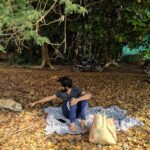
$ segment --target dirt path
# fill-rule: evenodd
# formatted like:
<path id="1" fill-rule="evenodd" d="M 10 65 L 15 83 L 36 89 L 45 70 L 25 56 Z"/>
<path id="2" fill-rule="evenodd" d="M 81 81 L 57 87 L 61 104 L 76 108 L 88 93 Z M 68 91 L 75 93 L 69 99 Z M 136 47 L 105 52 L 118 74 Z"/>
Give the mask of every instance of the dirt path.
<path id="1" fill-rule="evenodd" d="M 89 150 L 100 149 L 99 145 L 90 144 L 88 141 L 88 134 L 75 136 L 67 135 L 64 136 L 56 135 L 45 136 L 43 131 L 45 124 L 43 109 L 45 105 L 38 105 L 34 108 L 29 108 L 27 105 L 29 102 L 37 100 L 44 97 L 53 94 L 57 90 L 58 86 L 57 87 L 56 77 L 64 76 L 68 76 L 72 78 L 76 86 L 82 87 L 83 89 L 92 93 L 93 97 L 90 102 L 90 106 L 96 106 L 98 105 L 106 107 L 114 105 L 117 105 L 122 108 L 127 110 L 129 115 L 136 117 L 140 120 L 144 122 L 144 127 L 135 127 L 131 129 L 126 132 L 118 132 L 118 144 L 113 146 L 105 146 L 101 149 L 107 150 L 105 149 L 122 150 L 123 143 L 127 143 L 131 149 L 137 149 L 141 150 L 145 149 L 149 149 L 150 138 L 149 136 L 150 127 L 149 129 L 150 119 L 150 84 L 147 82 L 148 78 L 143 72 L 142 68 L 135 66 L 124 66 L 124 68 L 110 68 L 100 73 L 94 72 L 89 72 L 77 73 L 73 71 L 70 67 L 59 67 L 59 70 L 40 70 L 26 69 L 7 67 L 0 67 L 0 98 L 11 98 L 19 102 L 23 105 L 24 109 L 21 113 L 17 113 L 11 112 L 7 110 L 0 110 L 0 145 L 2 150 L 8 149 L 12 150 L 16 149 L 23 150 L 37 150 L 54 149 L 69 150 L 78 150 L 82 149 Z M 46 104 L 51 106 L 58 106 L 61 104 L 61 100 L 57 100 Z"/>

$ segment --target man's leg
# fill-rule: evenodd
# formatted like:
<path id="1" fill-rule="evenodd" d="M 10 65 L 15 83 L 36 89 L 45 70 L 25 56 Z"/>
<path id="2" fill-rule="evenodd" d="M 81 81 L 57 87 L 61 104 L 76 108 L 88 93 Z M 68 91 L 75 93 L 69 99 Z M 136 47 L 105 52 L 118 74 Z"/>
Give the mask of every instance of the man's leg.
<path id="1" fill-rule="evenodd" d="M 62 105 L 63 114 L 66 118 L 70 119 L 70 130 L 74 132 L 76 132 L 77 129 L 75 123 L 76 118 L 76 114 L 77 104 L 72 106 L 70 106 L 69 110 L 67 104 L 67 103 L 68 102 L 64 103 L 63 107 Z"/>
<path id="2" fill-rule="evenodd" d="M 71 131 L 76 132 L 77 130 L 75 123 L 76 118 L 77 104 L 76 104 L 72 106 L 70 106 L 69 120 L 70 118 L 70 127 Z"/>
<path id="3" fill-rule="evenodd" d="M 81 128 L 84 129 L 86 128 L 85 121 L 88 107 L 88 100 L 83 100 L 85 101 L 80 101 L 77 106 L 77 116 L 80 117 L 81 117 Z"/>
<path id="4" fill-rule="evenodd" d="M 62 107 L 63 115 L 67 118 L 69 118 L 69 111 L 67 106 L 67 102 L 65 102 Z"/>

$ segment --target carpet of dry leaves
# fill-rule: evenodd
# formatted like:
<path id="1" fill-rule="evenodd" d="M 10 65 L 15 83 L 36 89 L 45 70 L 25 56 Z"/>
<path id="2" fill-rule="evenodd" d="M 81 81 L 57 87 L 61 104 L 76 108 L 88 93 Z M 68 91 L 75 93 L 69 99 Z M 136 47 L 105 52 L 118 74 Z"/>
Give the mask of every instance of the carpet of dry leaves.
<path id="1" fill-rule="evenodd" d="M 136 150 L 146 150 L 150 149 L 150 90 L 149 77 L 143 72 L 142 68 L 137 66 L 127 65 L 127 66 L 116 68 L 111 67 L 100 73 L 96 72 L 89 72 L 77 73 L 72 70 L 72 68 L 66 67 L 60 67 L 56 70 L 43 70 L 20 68 L 4 67 L 0 66 L 0 98 L 11 98 L 23 105 L 23 112 L 14 112 L 2 109 L 0 111 L 0 149 L 3 150 L 74 150 L 121 150 L 125 149 Z M 100 147 L 100 145 L 93 144 L 88 142 L 88 133 L 81 135 L 59 135 L 55 134 L 46 136 L 44 132 L 45 124 L 45 116 L 43 109 L 48 106 L 58 106 L 62 104 L 61 100 L 54 101 L 42 105 L 40 104 L 32 108 L 28 107 L 28 103 L 35 101 L 52 94 L 57 90 L 58 86 L 56 80 L 59 76 L 67 76 L 72 77 L 75 85 L 83 88 L 83 89 L 92 93 L 93 97 L 90 102 L 90 106 L 98 106 L 110 107 L 108 106 L 116 105 L 128 111 L 128 115 L 135 117 L 144 122 L 144 126 L 132 128 L 125 132 L 117 132 L 118 140 L 117 145 Z"/>

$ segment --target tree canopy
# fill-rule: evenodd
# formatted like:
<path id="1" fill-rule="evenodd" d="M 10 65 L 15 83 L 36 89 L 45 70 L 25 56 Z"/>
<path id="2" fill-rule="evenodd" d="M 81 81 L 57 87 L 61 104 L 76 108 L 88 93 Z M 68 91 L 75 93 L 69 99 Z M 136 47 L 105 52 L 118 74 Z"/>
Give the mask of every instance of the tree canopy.
<path id="1" fill-rule="evenodd" d="M 40 0 L 42 1 L 34 0 L 2 0 L 0 6 L 0 50 L 5 51 L 9 45 L 13 43 L 18 51 L 20 51 L 25 48 L 32 49 L 31 47 L 38 45 L 43 46 L 46 44 L 51 45 L 51 49 L 54 49 L 54 53 L 58 56 L 65 56 L 70 62 L 72 58 L 79 53 L 82 53 L 82 55 L 95 55 L 99 58 L 108 60 L 117 57 L 120 52 L 122 45 L 128 44 L 131 46 L 140 45 L 138 44 L 143 43 L 149 45 L 149 38 L 144 42 L 143 42 L 144 36 L 150 34 L 150 0 L 130 0 L 132 1 L 124 0 L 119 1 L 117 0 L 79 0 L 81 1 L 73 0 Z M 31 44 L 26 44 L 30 42 Z"/>

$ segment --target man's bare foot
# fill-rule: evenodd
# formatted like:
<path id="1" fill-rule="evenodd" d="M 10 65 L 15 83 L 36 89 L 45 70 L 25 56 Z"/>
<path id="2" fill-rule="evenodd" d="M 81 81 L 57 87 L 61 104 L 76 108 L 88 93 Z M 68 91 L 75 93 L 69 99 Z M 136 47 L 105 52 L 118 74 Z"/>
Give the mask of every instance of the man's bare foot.
<path id="1" fill-rule="evenodd" d="M 85 130 L 87 129 L 86 125 L 85 120 L 81 120 L 81 124 L 79 125 L 81 125 L 81 129 L 84 130 Z"/>
<path id="2" fill-rule="evenodd" d="M 75 123 L 71 123 L 70 125 L 70 129 L 72 132 L 76 132 L 77 131 L 77 127 L 76 127 Z"/>

